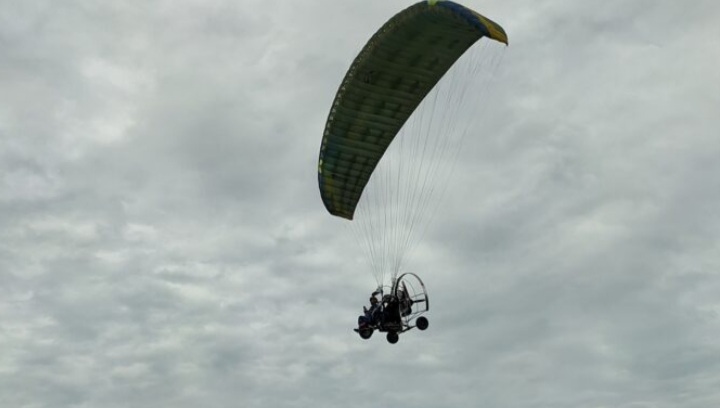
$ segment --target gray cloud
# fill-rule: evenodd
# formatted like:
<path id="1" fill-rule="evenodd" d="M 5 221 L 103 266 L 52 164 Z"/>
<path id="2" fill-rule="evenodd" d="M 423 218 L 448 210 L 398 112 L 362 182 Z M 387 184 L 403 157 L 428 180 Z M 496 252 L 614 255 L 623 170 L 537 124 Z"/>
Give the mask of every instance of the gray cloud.
<path id="1" fill-rule="evenodd" d="M 613 1 L 591 5 L 563 0 L 467 4 L 503 24 L 511 39 L 483 106 L 478 133 L 468 137 L 436 221 L 406 266 L 424 276 L 433 303 L 429 331 L 409 333 L 392 347 L 378 334 L 365 343 L 350 330 L 375 281 L 344 222 L 326 214 L 317 192 L 316 163 L 322 129 L 335 91 L 353 57 L 375 29 L 407 3 L 249 1 L 102 4 L 31 1 L 0 4 L 0 336 L 0 405 L 30 407 L 129 407 L 172 406 L 318 407 L 395 405 L 401 407 L 709 407 L 720 402 L 719 325 L 720 179 L 718 128 L 718 5 L 708 0 L 689 3 Z"/>

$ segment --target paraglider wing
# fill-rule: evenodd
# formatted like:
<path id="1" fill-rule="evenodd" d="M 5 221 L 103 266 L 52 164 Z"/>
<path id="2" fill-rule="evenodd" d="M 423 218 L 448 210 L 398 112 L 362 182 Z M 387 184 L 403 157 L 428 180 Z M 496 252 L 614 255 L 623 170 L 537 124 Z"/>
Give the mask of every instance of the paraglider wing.
<path id="1" fill-rule="evenodd" d="M 414 4 L 394 16 L 374 34 L 352 63 L 336 95 L 327 120 L 320 149 L 318 169 L 319 188 L 324 205 L 331 214 L 351 220 L 363 191 L 379 161 L 403 125 L 420 103 L 458 58 L 480 38 L 485 37 L 507 44 L 507 36 L 501 26 L 471 10 L 454 2 L 429 0 Z"/>

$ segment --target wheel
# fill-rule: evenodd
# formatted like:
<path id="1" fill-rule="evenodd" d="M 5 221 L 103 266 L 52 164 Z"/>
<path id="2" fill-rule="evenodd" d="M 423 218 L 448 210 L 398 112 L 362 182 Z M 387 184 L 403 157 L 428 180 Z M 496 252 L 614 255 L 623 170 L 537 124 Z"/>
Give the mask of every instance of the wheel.
<path id="1" fill-rule="evenodd" d="M 392 331 L 387 333 L 387 341 L 392 344 L 394 344 L 398 342 L 399 338 L 399 336 L 397 332 Z"/>
<path id="2" fill-rule="evenodd" d="M 370 338 L 372 338 L 371 337 L 373 333 L 373 329 L 367 328 L 363 328 L 358 331 L 358 335 L 359 334 L 361 338 L 366 340 Z"/>
<path id="3" fill-rule="evenodd" d="M 420 330 L 425 330 L 428 328 L 429 324 L 427 317 L 421 316 L 416 319 L 416 327 Z"/>

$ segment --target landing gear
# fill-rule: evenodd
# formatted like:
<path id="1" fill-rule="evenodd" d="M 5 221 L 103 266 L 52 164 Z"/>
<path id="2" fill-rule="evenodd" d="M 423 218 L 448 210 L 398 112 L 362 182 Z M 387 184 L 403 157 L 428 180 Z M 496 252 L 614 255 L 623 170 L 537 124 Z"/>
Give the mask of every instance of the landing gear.
<path id="1" fill-rule="evenodd" d="M 374 330 L 371 328 L 361 328 L 363 329 L 359 329 L 358 332 L 361 338 L 366 340 L 371 338 L 372 335 Z"/>
<path id="2" fill-rule="evenodd" d="M 422 331 L 427 329 L 429 325 L 428 319 L 424 316 L 421 316 L 416 319 L 416 323 L 415 323 L 417 328 Z"/>

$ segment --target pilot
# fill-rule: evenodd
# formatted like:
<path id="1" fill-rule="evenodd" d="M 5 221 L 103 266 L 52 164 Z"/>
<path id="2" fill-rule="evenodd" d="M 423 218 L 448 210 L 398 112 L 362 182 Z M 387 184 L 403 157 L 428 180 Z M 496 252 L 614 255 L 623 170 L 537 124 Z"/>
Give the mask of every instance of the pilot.
<path id="1" fill-rule="evenodd" d="M 376 291 L 372 293 L 369 299 L 370 304 L 370 308 L 363 306 L 364 315 L 358 317 L 358 324 L 359 328 L 363 328 L 376 323 L 377 318 L 380 313 L 380 303 L 376 296 L 380 293 Z"/>

